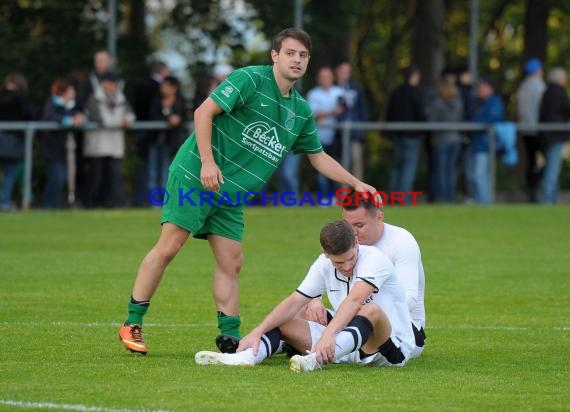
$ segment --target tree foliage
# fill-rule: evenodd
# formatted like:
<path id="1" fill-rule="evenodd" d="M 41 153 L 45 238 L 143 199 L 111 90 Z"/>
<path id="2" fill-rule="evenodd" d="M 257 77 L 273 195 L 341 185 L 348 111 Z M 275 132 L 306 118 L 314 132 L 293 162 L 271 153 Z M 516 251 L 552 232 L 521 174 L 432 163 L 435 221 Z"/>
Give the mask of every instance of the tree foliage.
<path id="1" fill-rule="evenodd" d="M 469 55 L 469 2 L 461 0 L 377 0 L 330 1 L 324 0 L 303 0 L 303 26 L 312 36 L 314 47 L 309 73 L 303 85 L 305 89 L 313 85 L 313 76 L 319 66 L 347 57 L 353 64 L 355 77 L 365 88 L 370 102 L 372 119 L 382 118 L 387 96 L 398 83 L 398 70 L 411 63 L 421 63 L 426 79 L 432 80 L 442 66 L 456 67 L 467 64 Z M 163 16 L 153 32 L 147 32 L 145 20 L 149 11 L 146 2 L 138 0 L 117 0 L 118 14 L 118 53 L 119 67 L 131 86 L 149 73 L 145 58 L 162 45 L 157 34 L 168 32 L 180 40 L 173 45 L 188 59 L 189 69 L 195 79 L 217 60 L 227 57 L 236 66 L 269 62 L 268 51 L 253 56 L 246 48 L 248 34 L 262 32 L 269 41 L 279 30 L 294 25 L 294 3 L 259 0 L 179 0 Z M 106 0 L 64 2 L 55 0 L 5 0 L 0 3 L 0 42 L 4 45 L 0 60 L 0 76 L 12 71 L 21 71 L 29 80 L 32 99 L 40 104 L 49 92 L 49 85 L 55 77 L 90 68 L 94 49 L 106 46 Z M 530 56 L 544 57 L 547 68 L 553 65 L 570 66 L 570 28 L 563 23 L 570 11 L 569 3 L 564 0 L 479 0 L 480 10 L 478 32 L 479 74 L 495 76 L 505 97 L 511 96 L 522 76 L 522 63 Z M 434 22 L 441 21 L 442 34 L 432 37 Z M 238 13 L 233 9 L 245 6 L 247 12 Z M 431 4 L 442 9 L 437 16 Z"/>
<path id="2" fill-rule="evenodd" d="M 248 37 L 255 31 L 256 23 L 253 10 L 249 9 L 236 10 L 232 1 L 214 0 L 179 0 L 161 21 L 156 30 L 171 32 L 179 50 L 186 58 L 189 70 L 194 78 L 201 77 L 216 61 L 225 60 L 237 66 L 251 64 L 253 57 L 248 55 L 245 46 L 248 41 Z"/>
<path id="3" fill-rule="evenodd" d="M 92 50 L 93 44 L 103 44 L 103 37 L 98 29 L 93 7 L 82 2 L 62 2 L 54 0 L 7 0 L 0 2 L 0 42 L 3 46 L 0 55 L 0 74 L 3 76 L 9 72 L 16 71 L 23 73 L 28 79 L 31 98 L 39 105 L 49 93 L 49 85 L 58 76 L 67 75 L 76 68 L 89 66 L 91 57 L 86 51 Z"/>

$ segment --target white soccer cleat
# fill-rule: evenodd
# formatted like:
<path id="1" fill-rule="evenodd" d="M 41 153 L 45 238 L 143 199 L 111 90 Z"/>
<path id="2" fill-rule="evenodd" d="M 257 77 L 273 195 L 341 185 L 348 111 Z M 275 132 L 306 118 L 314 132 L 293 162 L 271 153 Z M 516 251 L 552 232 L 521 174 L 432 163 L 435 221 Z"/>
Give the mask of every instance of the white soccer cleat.
<path id="1" fill-rule="evenodd" d="M 296 372 L 310 372 L 323 368 L 316 359 L 315 353 L 311 353 L 305 356 L 299 355 L 295 355 L 291 357 L 290 362 L 290 367 L 291 371 Z"/>
<path id="2" fill-rule="evenodd" d="M 242 352 L 232 354 L 207 351 L 200 351 L 195 356 L 195 362 L 200 365 L 218 365 L 241 366 L 256 366 L 251 352 L 247 350 Z"/>

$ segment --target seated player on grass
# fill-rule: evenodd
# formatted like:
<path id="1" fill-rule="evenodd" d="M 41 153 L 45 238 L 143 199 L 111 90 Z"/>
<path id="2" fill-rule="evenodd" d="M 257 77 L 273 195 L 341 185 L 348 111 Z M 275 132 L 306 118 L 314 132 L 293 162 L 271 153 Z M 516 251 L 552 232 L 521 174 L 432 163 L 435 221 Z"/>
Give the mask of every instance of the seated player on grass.
<path id="1" fill-rule="evenodd" d="M 281 339 L 304 355 L 295 355 L 290 360 L 291 371 L 300 372 L 314 371 L 329 363 L 351 363 L 378 366 L 404 366 L 415 349 L 415 342 L 410 315 L 406 305 L 404 290 L 389 259 L 376 247 L 358 245 L 352 226 L 345 221 L 335 221 L 325 225 L 320 234 L 320 241 L 323 252 L 311 266 L 305 278 L 297 289 L 273 309 L 269 315 L 240 342 L 237 353 L 233 354 L 205 351 L 197 352 L 195 362 L 202 365 L 231 365 L 254 366 L 278 351 Z M 311 299 L 321 296 L 325 292 L 335 311 L 330 311 L 330 318 L 326 326 L 296 316 Z"/>
<path id="2" fill-rule="evenodd" d="M 416 349 L 412 357 L 420 356 L 425 346 L 426 335 L 424 330 L 426 322 L 426 311 L 424 302 L 425 282 L 425 277 L 420 248 L 414 236 L 406 229 L 385 222 L 383 209 L 382 205 L 370 198 L 367 193 L 352 191 L 347 193 L 340 203 L 343 208 L 342 217 L 353 226 L 359 244 L 373 246 L 382 251 L 392 263 L 405 291 L 406 302 L 412 321 L 416 342 Z M 304 318 L 326 325 L 327 323 L 327 311 L 320 299 L 313 299 L 308 305 Z"/>

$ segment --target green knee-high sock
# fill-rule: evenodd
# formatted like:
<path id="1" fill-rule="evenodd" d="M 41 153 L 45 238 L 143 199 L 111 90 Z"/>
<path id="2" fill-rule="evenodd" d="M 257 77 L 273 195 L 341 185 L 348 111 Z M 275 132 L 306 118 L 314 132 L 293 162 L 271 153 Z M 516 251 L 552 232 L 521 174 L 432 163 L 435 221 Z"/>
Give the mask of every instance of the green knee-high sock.
<path id="1" fill-rule="evenodd" d="M 150 301 L 136 301 L 132 296 L 128 305 L 128 317 L 125 323 L 127 325 L 137 324 L 142 325 L 143 321 L 143 317 L 146 313 L 150 304 Z"/>
<path id="2" fill-rule="evenodd" d="M 217 314 L 218 327 L 221 334 L 228 335 L 232 336 L 239 339 L 241 338 L 239 329 L 241 324 L 241 320 L 239 315 L 237 316 L 231 316 L 227 315 L 222 312 L 218 311 Z"/>

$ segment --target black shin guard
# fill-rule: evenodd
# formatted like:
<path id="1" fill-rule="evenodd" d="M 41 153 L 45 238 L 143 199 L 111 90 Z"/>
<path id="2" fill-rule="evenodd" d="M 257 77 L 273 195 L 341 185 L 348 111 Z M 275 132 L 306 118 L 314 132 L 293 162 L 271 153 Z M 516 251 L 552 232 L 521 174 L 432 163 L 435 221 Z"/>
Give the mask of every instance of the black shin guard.
<path id="1" fill-rule="evenodd" d="M 281 339 L 281 332 L 277 327 L 263 334 L 261 338 L 261 342 L 265 347 L 267 351 L 268 357 L 275 353 L 279 347 Z"/>
<path id="2" fill-rule="evenodd" d="M 372 333 L 373 327 L 370 321 L 365 317 L 360 315 L 356 315 L 351 321 L 343 330 L 351 333 L 354 335 L 356 348 L 355 350 L 363 345 L 368 339 Z M 360 335 L 360 341 L 359 343 L 358 334 Z"/>
<path id="3" fill-rule="evenodd" d="M 380 346 L 379 351 L 391 364 L 398 364 L 402 363 L 405 359 L 405 357 L 401 351 L 401 349 L 394 344 L 390 337 L 385 343 Z"/>

